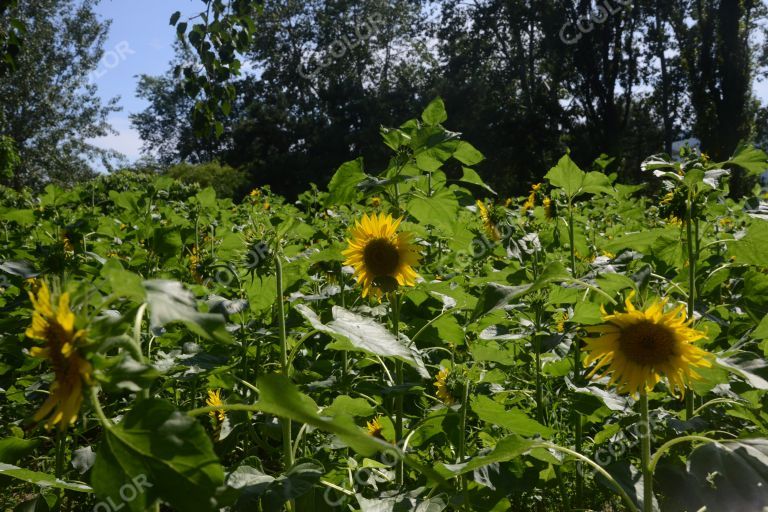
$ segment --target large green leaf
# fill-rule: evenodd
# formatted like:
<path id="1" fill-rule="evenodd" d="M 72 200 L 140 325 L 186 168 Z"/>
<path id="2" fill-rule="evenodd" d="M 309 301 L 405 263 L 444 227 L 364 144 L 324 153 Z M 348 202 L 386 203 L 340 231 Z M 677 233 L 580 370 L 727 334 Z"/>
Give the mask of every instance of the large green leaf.
<path id="1" fill-rule="evenodd" d="M 447 465 L 445 464 L 438 464 L 436 468 L 438 472 L 447 478 L 467 473 L 488 465 L 508 461 L 522 456 L 536 446 L 537 441 L 525 439 L 516 435 L 511 435 L 500 440 L 496 445 L 489 453 L 476 456 L 463 463 Z"/>
<path id="2" fill-rule="evenodd" d="M 550 169 L 545 178 L 549 180 L 552 185 L 563 190 L 567 197 L 573 199 L 584 193 L 594 194 L 603 193 L 610 194 L 614 192 L 611 186 L 608 176 L 598 171 L 594 171 L 587 173 L 583 172 L 573 161 L 567 153 L 560 160 L 556 166 Z"/>
<path id="3" fill-rule="evenodd" d="M 130 511 L 143 512 L 158 499 L 162 499 L 178 511 L 215 511 L 220 508 L 215 498 L 219 488 L 224 484 L 224 471 L 214 452 L 210 439 L 200 424 L 192 418 L 181 413 L 169 402 L 159 399 L 146 399 L 136 403 L 126 415 L 121 423 L 106 430 L 92 472 L 92 486 L 101 499 L 123 504 Z M 135 498 L 129 501 L 122 499 L 120 492 L 125 485 L 132 485 Z"/>
<path id="4" fill-rule="evenodd" d="M 528 437 L 539 435 L 548 439 L 552 434 L 552 429 L 541 424 L 535 420 L 529 417 L 522 411 L 515 409 L 507 410 L 502 403 L 497 402 L 486 396 L 480 395 L 472 400 L 471 405 L 472 411 L 483 421 L 499 426 L 519 435 Z"/>
<path id="5" fill-rule="evenodd" d="M 329 193 L 326 203 L 328 206 L 332 205 L 353 203 L 357 200 L 359 193 L 358 184 L 365 179 L 366 175 L 363 169 L 363 160 L 361 158 L 344 163 L 339 167 L 328 185 Z"/>
<path id="6" fill-rule="evenodd" d="M 173 322 L 182 322 L 196 333 L 206 338 L 227 342 L 231 339 L 225 328 L 225 318 L 220 314 L 202 313 L 198 312 L 196 300 L 193 294 L 186 290 L 180 282 L 165 280 L 150 280 L 143 283 L 146 291 L 146 299 L 150 309 L 150 323 L 152 328 L 158 328 Z"/>
<path id="7" fill-rule="evenodd" d="M 448 118 L 443 100 L 440 98 L 436 98 L 426 107 L 421 116 L 425 124 L 432 126 L 440 124 L 446 121 Z"/>
<path id="8" fill-rule="evenodd" d="M 765 257 L 768 252 L 768 222 L 760 221 L 755 221 L 748 229 L 746 236 L 739 240 L 729 244 L 729 252 L 735 258 L 738 263 L 753 265 L 764 267 L 768 266 L 768 258 Z"/>
<path id="9" fill-rule="evenodd" d="M 300 304 L 296 306 L 296 310 L 306 318 L 312 325 L 316 329 L 332 336 L 336 341 L 329 344 L 328 347 L 339 350 L 358 350 L 369 354 L 400 359 L 413 367 L 425 378 L 431 378 L 417 349 L 405 345 L 402 340 L 397 339 L 389 330 L 371 318 L 360 315 L 335 305 L 332 310 L 333 320 L 327 324 L 323 324 L 319 317 L 308 307 Z"/>
<path id="10" fill-rule="evenodd" d="M 733 156 L 725 164 L 730 164 L 738 166 L 750 173 L 755 175 L 759 175 L 768 170 L 768 155 L 763 151 L 750 145 L 743 145 L 738 148 Z"/>
<path id="11" fill-rule="evenodd" d="M 743 440 L 707 443 L 696 448 L 690 455 L 685 470 L 662 469 L 657 480 L 669 503 L 667 508 L 671 510 L 703 510 L 722 511 L 761 511 L 768 505 L 768 439 L 744 439 Z"/>
<path id="12" fill-rule="evenodd" d="M 40 441 L 36 439 L 31 440 L 14 437 L 7 437 L 9 438 L 0 439 L 0 463 L 12 464 L 16 464 L 20 459 L 29 454 L 40 444 Z"/>
<path id="13" fill-rule="evenodd" d="M 69 482 L 55 478 L 55 476 L 40 472 L 28 470 L 4 463 L 0 463 L 0 476 L 6 476 L 33 484 L 43 488 L 53 488 L 87 493 L 94 492 L 88 485 L 74 482 Z"/>
<path id="14" fill-rule="evenodd" d="M 421 196 L 415 196 L 408 202 L 407 209 L 410 214 L 423 224 L 428 224 L 443 229 L 446 234 L 452 234 L 455 229 L 455 224 L 459 209 L 459 203 L 453 192 L 445 188 L 437 190 L 431 197 Z"/>

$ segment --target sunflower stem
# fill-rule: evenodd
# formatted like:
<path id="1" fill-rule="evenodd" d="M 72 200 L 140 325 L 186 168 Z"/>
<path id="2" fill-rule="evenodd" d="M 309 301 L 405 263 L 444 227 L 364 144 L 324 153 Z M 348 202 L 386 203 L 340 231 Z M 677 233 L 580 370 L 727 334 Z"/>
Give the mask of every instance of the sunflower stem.
<path id="1" fill-rule="evenodd" d="M 644 389 L 640 395 L 639 403 L 641 418 L 639 427 L 641 444 L 641 459 L 643 479 L 643 488 L 644 492 L 643 503 L 643 508 L 644 512 L 652 512 L 653 508 L 653 474 L 651 466 L 651 433 L 649 415 L 649 410 L 647 393 Z"/>
<path id="2" fill-rule="evenodd" d="M 469 381 L 465 381 L 464 386 L 464 393 L 460 415 L 460 435 L 458 459 L 458 463 L 462 464 L 465 458 L 466 444 L 466 425 L 469 393 L 470 389 Z M 467 482 L 465 473 L 460 476 L 461 487 L 463 494 L 462 508 L 467 511 L 471 510 L 470 508 Z"/>
<path id="3" fill-rule="evenodd" d="M 94 386 L 90 386 L 89 391 L 92 406 L 97 417 L 102 425 L 102 427 L 108 429 L 112 427 L 112 423 L 107 417 L 104 412 L 98 397 L 98 388 Z"/>
<path id="4" fill-rule="evenodd" d="M 283 272 L 280 252 L 279 247 L 280 242 L 277 239 L 276 244 L 275 257 L 277 305 L 277 314 L 278 318 L 281 350 L 281 372 L 286 377 L 290 376 L 288 360 L 288 353 L 286 327 L 285 308 L 283 294 Z M 286 418 L 281 418 L 280 420 L 282 431 L 284 465 L 286 471 L 293 466 L 292 431 L 292 423 L 290 419 Z M 292 509 L 289 502 L 288 510 Z"/>
<path id="5" fill-rule="evenodd" d="M 55 471 L 55 475 L 57 479 L 61 479 L 63 475 L 64 469 L 65 442 L 66 440 L 66 431 L 60 428 L 57 430 L 56 441 L 56 450 Z"/>
<path id="6" fill-rule="evenodd" d="M 688 307 L 687 310 L 688 320 L 692 322 L 694 318 L 694 314 L 696 295 L 696 264 L 697 260 L 696 247 L 698 241 L 694 240 L 693 227 L 693 192 L 689 191 L 686 216 L 686 238 L 689 279 Z M 685 394 L 686 420 L 690 420 L 693 416 L 694 404 L 694 398 L 692 390 L 686 386 Z"/>
<path id="7" fill-rule="evenodd" d="M 396 441 L 400 442 L 403 437 L 404 396 L 402 387 L 404 383 L 403 366 L 403 362 L 399 360 L 395 360 L 395 376 L 397 388 L 395 402 L 395 427 Z M 392 314 L 392 331 L 396 339 L 399 339 L 400 300 L 400 298 L 396 291 L 390 295 L 390 299 Z M 404 463 L 402 458 L 397 461 L 396 476 L 398 486 L 404 485 Z"/>
<path id="8" fill-rule="evenodd" d="M 568 199 L 568 227 L 571 267 L 571 274 L 574 279 L 577 279 L 576 268 L 575 243 L 574 211 L 572 199 Z M 578 339 L 574 339 L 574 383 L 577 387 L 581 385 L 581 348 Z M 583 429 L 581 416 L 578 411 L 574 411 L 575 449 L 577 453 L 581 454 L 582 450 Z M 581 463 L 577 461 L 576 484 L 576 500 L 575 507 L 578 509 L 582 508 L 583 498 L 583 477 L 581 469 Z"/>

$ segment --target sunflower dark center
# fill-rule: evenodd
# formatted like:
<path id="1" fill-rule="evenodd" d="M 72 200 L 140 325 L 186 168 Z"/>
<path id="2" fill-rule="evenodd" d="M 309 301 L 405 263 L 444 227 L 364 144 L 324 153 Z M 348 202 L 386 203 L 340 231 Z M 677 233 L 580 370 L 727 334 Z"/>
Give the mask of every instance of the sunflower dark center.
<path id="1" fill-rule="evenodd" d="M 363 257 L 366 269 L 375 277 L 388 276 L 392 274 L 397 270 L 400 260 L 398 249 L 389 239 L 382 238 L 378 238 L 371 241 L 366 245 L 363 253 Z"/>
<path id="2" fill-rule="evenodd" d="M 666 361 L 675 354 L 677 345 L 674 332 L 666 326 L 647 321 L 643 321 L 626 328 L 622 331 L 619 342 L 621 350 L 630 361 L 637 364 L 649 366 L 659 364 Z"/>

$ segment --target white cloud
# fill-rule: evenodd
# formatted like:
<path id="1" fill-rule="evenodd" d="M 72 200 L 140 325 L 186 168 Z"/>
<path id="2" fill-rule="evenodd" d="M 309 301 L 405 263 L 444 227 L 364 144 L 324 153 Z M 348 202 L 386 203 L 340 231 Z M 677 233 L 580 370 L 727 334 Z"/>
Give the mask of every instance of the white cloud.
<path id="1" fill-rule="evenodd" d="M 126 156 L 129 160 L 134 161 L 138 159 L 141 155 L 141 151 L 142 142 L 137 131 L 131 127 L 129 118 L 125 117 L 114 116 L 109 118 L 109 122 L 118 133 L 105 136 L 90 140 L 89 142 L 100 148 L 116 150 Z"/>

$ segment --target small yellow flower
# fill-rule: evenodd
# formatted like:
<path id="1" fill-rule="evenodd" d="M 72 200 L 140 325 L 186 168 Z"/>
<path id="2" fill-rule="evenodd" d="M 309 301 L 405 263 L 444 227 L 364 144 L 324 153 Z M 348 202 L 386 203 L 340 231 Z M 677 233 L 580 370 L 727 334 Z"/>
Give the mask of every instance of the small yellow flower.
<path id="1" fill-rule="evenodd" d="M 220 407 L 224 405 L 224 404 L 221 398 L 221 390 L 208 390 L 208 397 L 205 404 L 209 407 Z M 222 409 L 216 409 L 218 410 L 208 412 L 209 414 L 214 420 L 218 420 L 218 422 L 223 422 L 226 418 L 226 412 Z"/>
<path id="2" fill-rule="evenodd" d="M 190 273 L 195 281 L 199 284 L 203 284 L 203 277 L 200 272 L 200 267 L 202 260 L 197 246 L 193 245 L 190 252 L 189 261 L 189 267 Z"/>
<path id="3" fill-rule="evenodd" d="M 26 330 L 26 337 L 43 341 L 46 345 L 33 347 L 29 352 L 33 357 L 47 359 L 52 366 L 55 376 L 50 388 L 49 397 L 33 417 L 34 421 L 41 421 L 46 418 L 45 427 L 49 429 L 56 425 L 62 430 L 75 423 L 82 403 L 83 388 L 91 385 L 93 369 L 91 364 L 85 359 L 80 350 L 86 344 L 86 331 L 75 329 L 75 315 L 69 305 L 69 294 L 65 292 L 59 296 L 58 305 L 54 307 L 47 283 L 40 281 L 37 290 L 29 293 L 34 309 L 31 326 Z"/>
<path id="4" fill-rule="evenodd" d="M 504 206 L 507 208 L 509 208 L 513 202 L 513 199 L 511 198 L 507 198 L 505 201 Z"/>
<path id="5" fill-rule="evenodd" d="M 249 194 L 249 196 L 253 198 L 257 198 L 261 196 L 262 193 L 260 189 L 256 188 L 254 188 Z"/>
<path id="6" fill-rule="evenodd" d="M 75 248 L 66 232 L 62 232 L 61 238 L 62 240 L 64 251 L 68 253 L 73 253 L 75 252 Z"/>
<path id="7" fill-rule="evenodd" d="M 479 213 L 482 220 L 483 226 L 485 230 L 487 235 L 493 240 L 498 241 L 501 237 L 499 231 L 494 222 L 492 218 L 491 214 L 483 201 L 477 199 L 476 204 Z"/>
<path id="8" fill-rule="evenodd" d="M 391 215 L 374 214 L 370 216 L 365 215 L 356 223 L 351 232 L 352 237 L 348 241 L 348 247 L 342 253 L 345 257 L 344 265 L 348 265 L 354 268 L 357 281 L 363 288 L 362 296 L 374 295 L 380 299 L 382 292 L 394 291 L 398 286 L 415 286 L 418 275 L 413 268 L 420 260 L 416 245 L 412 243 L 410 232 L 396 232 L 403 218 L 393 219 Z"/>
<path id="9" fill-rule="evenodd" d="M 668 217 L 667 222 L 669 225 L 676 226 L 681 226 L 682 224 L 682 220 L 676 216 L 672 215 L 673 216 Z"/>
<path id="10" fill-rule="evenodd" d="M 381 199 L 378 197 L 372 197 L 370 201 L 372 207 L 377 208 L 380 206 L 381 206 Z"/>
<path id="11" fill-rule="evenodd" d="M 447 384 L 447 380 L 450 375 L 450 370 L 443 368 L 439 372 L 433 385 L 437 388 L 436 395 L 445 405 L 452 405 L 455 401 L 454 397 L 453 397 Z"/>
<path id="12" fill-rule="evenodd" d="M 532 191 L 535 192 L 539 191 L 541 189 L 542 185 L 542 183 L 539 183 L 532 185 Z"/>
<path id="13" fill-rule="evenodd" d="M 265 201 L 263 204 L 263 209 L 264 211 L 268 211 L 271 209 L 271 205 L 270 205 L 269 201 Z"/>
<path id="14" fill-rule="evenodd" d="M 692 344 L 696 341 L 706 337 L 705 333 L 690 327 L 692 320 L 686 320 L 685 305 L 680 305 L 667 313 L 663 312 L 668 299 L 653 302 L 644 310 L 639 310 L 631 303 L 634 292 L 625 300 L 626 311 L 608 314 L 603 307 L 603 325 L 585 328 L 587 332 L 601 334 L 596 338 L 586 338 L 585 366 L 596 363 L 588 377 L 592 377 L 602 368 L 608 366 L 600 377 L 611 375 L 609 385 L 616 385 L 620 393 L 634 394 L 651 390 L 665 376 L 673 393 L 681 392 L 691 379 L 701 378 L 694 368 L 712 366 L 708 359 L 712 355 Z"/>
<path id="15" fill-rule="evenodd" d="M 561 333 L 565 332 L 565 324 L 569 319 L 569 315 L 567 311 L 563 311 L 558 315 L 555 318 L 556 323 L 555 324 L 557 332 Z"/>
<path id="16" fill-rule="evenodd" d="M 366 428 L 368 432 L 371 436 L 383 439 L 382 433 L 383 427 L 380 420 L 381 416 L 377 416 L 377 417 L 367 422 Z"/>
<path id="17" fill-rule="evenodd" d="M 544 214 L 546 219 L 551 220 L 556 216 L 555 205 L 554 201 L 549 197 L 545 197 L 543 200 L 542 205 L 544 209 Z"/>

